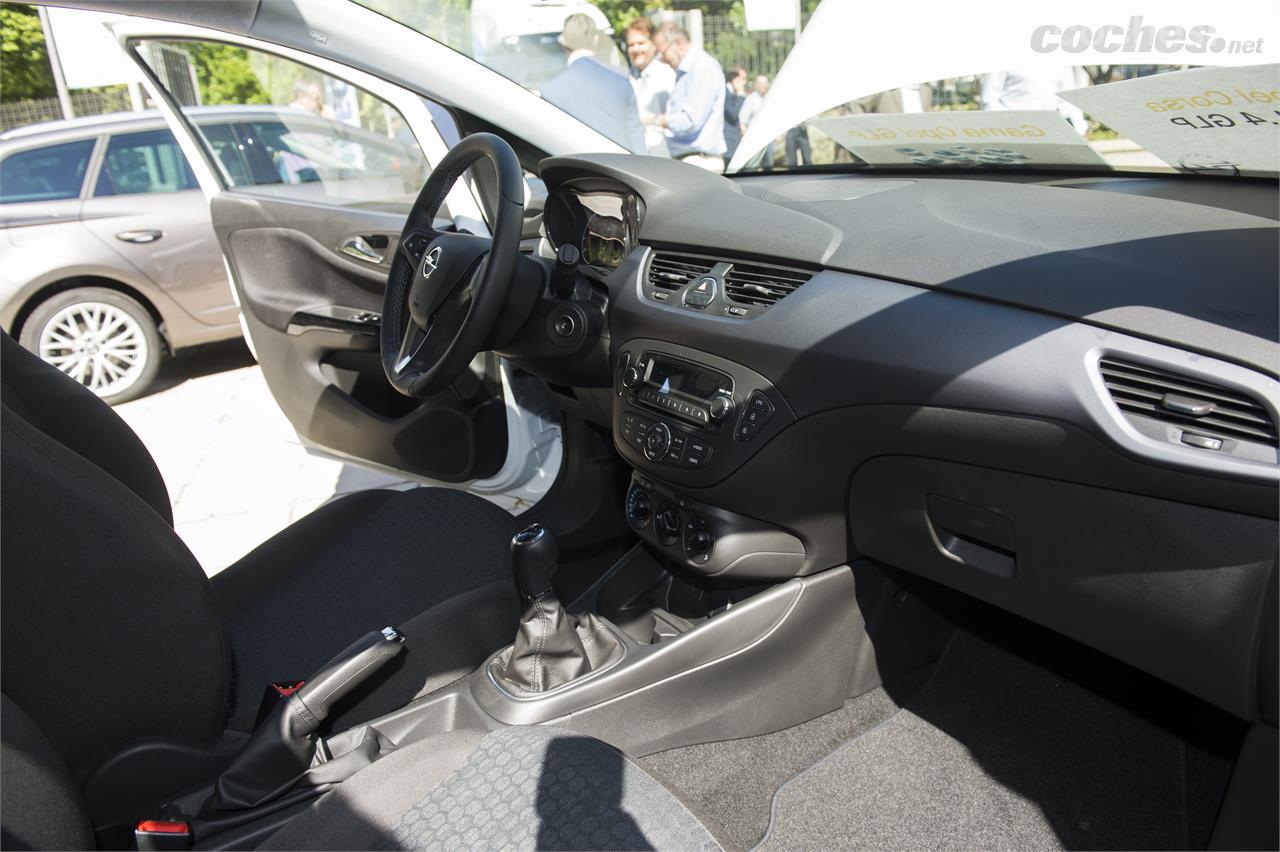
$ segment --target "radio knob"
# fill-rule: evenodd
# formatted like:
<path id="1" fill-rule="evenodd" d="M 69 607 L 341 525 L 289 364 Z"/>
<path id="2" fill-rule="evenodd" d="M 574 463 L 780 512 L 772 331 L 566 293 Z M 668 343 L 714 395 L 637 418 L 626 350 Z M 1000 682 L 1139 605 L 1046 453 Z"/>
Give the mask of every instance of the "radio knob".
<path id="1" fill-rule="evenodd" d="M 622 382 L 624 387 L 629 388 L 637 388 L 642 382 L 642 374 L 638 368 L 632 366 L 626 368 L 623 373 Z"/>
<path id="2" fill-rule="evenodd" d="M 734 410 L 735 405 L 732 398 L 724 394 L 718 394 L 710 400 L 708 408 L 711 419 L 717 421 L 721 421 L 730 417 Z"/>

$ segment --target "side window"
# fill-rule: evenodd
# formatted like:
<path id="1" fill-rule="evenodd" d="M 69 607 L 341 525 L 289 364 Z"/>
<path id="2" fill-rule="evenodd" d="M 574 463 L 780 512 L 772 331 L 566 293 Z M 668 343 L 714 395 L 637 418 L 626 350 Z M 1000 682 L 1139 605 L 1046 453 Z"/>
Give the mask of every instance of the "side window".
<path id="1" fill-rule="evenodd" d="M 0 204 L 71 199 L 79 197 L 96 139 L 87 139 L 14 153 L 0 162 Z"/>
<path id="2" fill-rule="evenodd" d="M 197 188 L 195 177 L 170 129 L 162 129 L 114 136 L 109 141 L 94 192 L 94 196 L 104 196 L 182 191 Z"/>
<path id="3" fill-rule="evenodd" d="M 220 167 L 226 185 L 240 190 L 340 204 L 412 201 L 428 174 L 427 162 L 401 114 L 388 103 L 357 86 L 298 63 L 264 52 L 226 44 L 187 40 L 141 41 L 134 46 L 174 97 Z"/>

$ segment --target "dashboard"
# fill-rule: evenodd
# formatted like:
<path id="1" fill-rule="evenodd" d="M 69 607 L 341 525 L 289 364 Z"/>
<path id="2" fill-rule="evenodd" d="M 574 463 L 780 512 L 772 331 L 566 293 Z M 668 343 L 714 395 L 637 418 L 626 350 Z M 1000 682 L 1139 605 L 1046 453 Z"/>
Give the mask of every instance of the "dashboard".
<path id="1" fill-rule="evenodd" d="M 579 246 L 608 305 L 607 337 L 611 374 L 606 407 L 616 449 L 634 470 L 624 507 L 635 532 L 670 558 L 708 576 L 779 580 L 865 559 L 957 589 L 1077 638 L 1244 716 L 1256 711 L 1257 679 L 1249 660 L 1267 615 L 1258 607 L 1275 575 L 1280 399 L 1277 186 L 1179 178 L 1060 178 L 1052 176 L 780 175 L 729 179 L 659 158 L 596 155 L 544 160 L 550 240 Z"/>

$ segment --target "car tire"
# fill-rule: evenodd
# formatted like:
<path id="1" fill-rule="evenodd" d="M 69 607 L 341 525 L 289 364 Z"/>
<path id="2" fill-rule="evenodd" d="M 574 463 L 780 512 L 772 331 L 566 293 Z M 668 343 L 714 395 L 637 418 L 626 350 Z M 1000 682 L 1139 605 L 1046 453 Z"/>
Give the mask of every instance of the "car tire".
<path id="1" fill-rule="evenodd" d="M 134 399 L 146 392 L 156 378 L 164 353 L 164 345 L 153 317 L 138 301 L 117 291 L 95 286 L 63 291 L 40 303 L 23 323 L 19 338 L 20 344 L 84 385 L 108 403 L 114 405 Z"/>

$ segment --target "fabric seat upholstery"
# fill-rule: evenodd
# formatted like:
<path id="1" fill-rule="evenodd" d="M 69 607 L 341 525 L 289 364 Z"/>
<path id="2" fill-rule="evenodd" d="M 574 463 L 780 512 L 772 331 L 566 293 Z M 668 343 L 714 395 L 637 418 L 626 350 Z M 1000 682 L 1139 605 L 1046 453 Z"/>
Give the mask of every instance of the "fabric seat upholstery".
<path id="1" fill-rule="evenodd" d="M 518 603 L 510 577 L 508 543 L 516 522 L 508 513 L 476 496 L 447 488 L 365 492 L 340 498 L 280 533 L 211 582 L 171 526 L 166 490 L 152 459 L 118 415 L 79 384 L 0 334 L 0 488 L 2 591 L 3 690 L 47 732 L 76 778 L 84 778 L 96 763 L 142 737 L 213 740 L 230 721 L 247 728 L 268 680 L 301 679 L 361 634 L 390 624 L 401 627 L 413 648 L 345 702 L 329 729 L 383 713 L 470 670 L 507 640 L 518 618 Z"/>
<path id="2" fill-rule="evenodd" d="M 258 847 L 271 850 L 444 849 L 712 850 L 720 848 L 712 834 L 671 792 L 616 750 L 599 740 L 562 729 L 535 726 L 504 728 L 491 733 L 463 730 L 431 737 L 389 754 L 321 799 Z"/>

